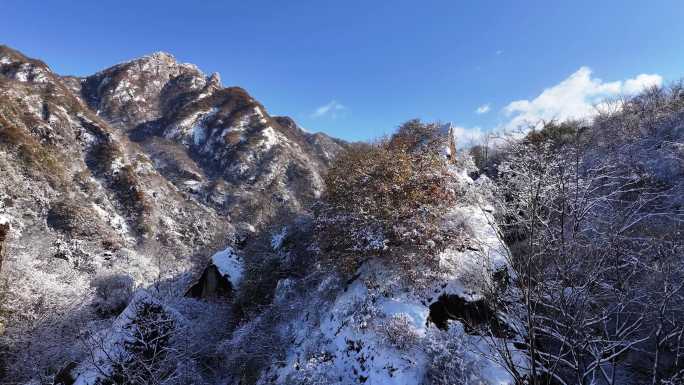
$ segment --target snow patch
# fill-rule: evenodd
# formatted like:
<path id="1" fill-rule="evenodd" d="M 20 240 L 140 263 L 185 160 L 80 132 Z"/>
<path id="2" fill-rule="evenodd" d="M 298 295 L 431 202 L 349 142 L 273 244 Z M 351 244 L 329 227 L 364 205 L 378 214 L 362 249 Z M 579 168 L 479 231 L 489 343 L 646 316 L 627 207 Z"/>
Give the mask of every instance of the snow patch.
<path id="1" fill-rule="evenodd" d="M 256 106 L 254 109 L 254 113 L 259 117 L 259 122 L 262 123 L 266 123 L 267 121 L 263 112 L 260 108 L 261 107 Z"/>
<path id="2" fill-rule="evenodd" d="M 206 128 L 200 125 L 197 125 L 192 128 L 192 136 L 194 144 L 197 146 L 201 145 L 206 139 Z"/>
<path id="3" fill-rule="evenodd" d="M 264 150 L 268 150 L 278 143 L 279 141 L 278 135 L 272 127 L 268 126 L 262 131 L 263 140 L 259 144 Z"/>
<path id="4" fill-rule="evenodd" d="M 126 160 L 121 157 L 116 157 L 111 161 L 110 166 L 110 170 L 113 172 L 117 172 L 122 169 L 126 164 Z"/>
<path id="5" fill-rule="evenodd" d="M 229 279 L 233 287 L 237 287 L 242 279 L 244 271 L 244 265 L 241 257 L 236 253 L 232 247 L 229 247 L 224 250 L 213 255 L 212 262 L 218 269 L 221 274 Z"/>
<path id="6" fill-rule="evenodd" d="M 76 369 L 76 379 L 73 385 L 94 385 L 102 382 L 102 378 L 108 376 L 114 372 L 116 363 L 125 361 L 131 356 L 131 352 L 127 349 L 127 345 L 136 341 L 136 324 L 140 306 L 151 304 L 162 306 L 163 310 L 174 322 L 186 322 L 178 313 L 166 307 L 144 290 L 139 290 L 134 295 L 129 304 L 116 319 L 111 328 L 100 331 L 89 341 L 93 349 L 91 361 Z"/>
<path id="7" fill-rule="evenodd" d="M 207 132 L 206 121 L 218 112 L 218 108 L 210 108 L 212 109 L 200 110 L 195 112 L 186 117 L 170 127 L 163 136 L 170 139 L 185 137 L 189 136 L 195 146 L 199 146 L 206 142 L 207 138 Z"/>
<path id="8" fill-rule="evenodd" d="M 17 80 L 21 82 L 27 82 L 28 80 L 28 75 L 26 72 L 20 71 L 15 74 L 16 81 Z"/>

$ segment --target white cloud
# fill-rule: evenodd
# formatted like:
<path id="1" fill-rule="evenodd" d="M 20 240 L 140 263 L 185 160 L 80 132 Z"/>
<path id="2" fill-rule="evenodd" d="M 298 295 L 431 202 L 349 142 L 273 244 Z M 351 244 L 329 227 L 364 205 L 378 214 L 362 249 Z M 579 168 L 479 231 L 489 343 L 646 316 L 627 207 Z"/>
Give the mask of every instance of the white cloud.
<path id="1" fill-rule="evenodd" d="M 503 110 L 509 121 L 500 128 L 509 130 L 522 129 L 538 124 L 542 121 L 590 118 L 596 113 L 596 106 L 608 98 L 623 94 L 635 94 L 647 87 L 655 85 L 661 85 L 663 80 L 661 76 L 656 74 L 641 74 L 633 78 L 622 81 L 604 82 L 598 78 L 592 77 L 592 70 L 587 67 L 581 67 L 580 69 L 558 84 L 545 90 L 533 100 L 519 100 L 509 103 Z"/>
<path id="2" fill-rule="evenodd" d="M 647 88 L 654 86 L 654 85 L 659 86 L 663 83 L 663 79 L 660 75 L 654 74 L 641 74 L 636 77 L 625 81 L 623 87 L 623 92 L 627 94 L 636 94 L 642 91 Z"/>
<path id="3" fill-rule="evenodd" d="M 346 107 L 335 100 L 333 100 L 328 103 L 315 109 L 315 111 L 309 116 L 312 118 L 319 118 L 323 117 L 328 116 L 333 119 L 337 117 L 341 111 L 346 110 Z"/>
<path id="4" fill-rule="evenodd" d="M 490 111 L 490 106 L 489 104 L 485 104 L 480 106 L 474 111 L 478 114 L 484 114 Z"/>
<path id="5" fill-rule="evenodd" d="M 469 128 L 458 126 L 452 126 L 453 134 L 457 141 L 457 146 L 460 147 L 468 146 L 480 142 L 484 135 L 482 131 L 479 127 Z"/>

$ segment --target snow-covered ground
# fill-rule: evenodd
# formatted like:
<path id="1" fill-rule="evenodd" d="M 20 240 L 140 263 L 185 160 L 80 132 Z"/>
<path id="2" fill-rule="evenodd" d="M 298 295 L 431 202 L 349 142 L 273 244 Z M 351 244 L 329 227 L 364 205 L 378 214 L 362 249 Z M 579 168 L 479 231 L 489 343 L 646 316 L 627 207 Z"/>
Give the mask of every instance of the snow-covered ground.
<path id="1" fill-rule="evenodd" d="M 213 255 L 212 262 L 218 269 L 221 274 L 229 280 L 233 288 L 237 287 L 240 283 L 242 279 L 244 271 L 244 267 L 242 259 L 235 251 L 232 247 L 229 247 L 224 250 Z"/>
<path id="2" fill-rule="evenodd" d="M 472 231 L 472 248 L 453 247 L 440 254 L 440 268 L 432 275 L 429 286 L 419 288 L 400 278 L 397 273 L 380 261 L 372 260 L 364 264 L 352 282 L 336 286 L 329 280 L 322 280 L 318 287 L 308 289 L 292 279 L 280 280 L 275 297 L 275 307 L 283 320 L 275 327 L 283 340 L 291 342 L 285 347 L 284 360 L 272 366 L 261 375 L 260 383 L 267 384 L 301 383 L 368 384 L 374 385 L 440 383 L 434 375 L 445 375 L 444 362 L 458 363 L 462 383 L 512 384 L 513 380 L 504 368 L 489 358 L 497 354 L 483 336 L 466 333 L 458 320 L 449 321 L 449 331 L 440 330 L 430 319 L 430 307 L 442 295 L 456 295 L 471 301 L 480 299 L 494 271 L 506 266 L 505 250 L 497 235 L 488 206 L 481 207 L 482 202 L 456 206 L 445 216 L 446 226 L 458 226 L 464 220 Z M 231 348 L 239 347 L 241 338 L 261 319 L 235 330 Z M 271 243 L 279 248 L 288 232 L 284 229 L 274 235 Z M 461 181 L 474 187 L 474 182 L 464 173 L 459 173 Z"/>

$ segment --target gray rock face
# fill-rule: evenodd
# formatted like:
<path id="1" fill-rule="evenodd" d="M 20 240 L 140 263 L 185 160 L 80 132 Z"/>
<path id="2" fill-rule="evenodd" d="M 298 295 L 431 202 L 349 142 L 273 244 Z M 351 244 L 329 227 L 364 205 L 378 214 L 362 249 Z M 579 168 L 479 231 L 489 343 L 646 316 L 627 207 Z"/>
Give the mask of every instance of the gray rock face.
<path id="1" fill-rule="evenodd" d="M 297 212 L 320 193 L 322 186 L 321 173 L 344 144 L 321 134 L 310 134 L 303 131 L 289 118 L 269 116 L 264 107 L 239 87 L 222 88 L 219 75 L 215 73 L 207 77 L 194 65 L 177 62 L 170 54 L 156 53 L 151 55 L 112 67 L 81 80 L 80 93 L 92 110 L 137 142 L 152 159 L 160 172 L 179 189 L 193 195 L 205 204 L 221 212 L 257 224 L 283 212 Z"/>
<path id="2" fill-rule="evenodd" d="M 72 88 L 43 65 L 7 48 L 1 48 L 0 53 L 0 72 L 7 75 L 0 77 L 0 123 L 3 135 L 0 151 L 3 177 L 0 187 L 6 202 L 3 211 L 20 221 L 28 231 L 43 229 L 60 236 L 82 240 L 99 240 L 105 243 L 131 247 L 153 240 L 159 240 L 188 254 L 195 246 L 210 244 L 210 238 L 230 232 L 229 221 L 195 200 L 188 198 L 156 170 L 154 162 L 139 146 L 128 139 L 127 135 L 93 112 L 79 95 L 72 92 Z M 38 83 L 26 73 L 45 73 Z M 26 68 L 23 72 L 7 68 Z"/>
<path id="3" fill-rule="evenodd" d="M 208 92 L 220 86 L 214 82 L 209 82 L 196 66 L 177 62 L 174 57 L 166 53 L 158 52 L 147 56 L 111 67 L 81 80 L 82 87 L 81 92 L 88 105 L 114 125 L 125 130 L 133 129 L 138 125 L 161 117 L 175 107 L 172 103 L 177 97 L 199 92 L 203 90 Z"/>
<path id="4" fill-rule="evenodd" d="M 3 128 L 9 136 L 3 141 L 5 161 L 14 163 L 3 170 L 33 173 L 25 185 L 34 188 L 45 182 L 45 191 L 62 197 L 48 197 L 37 205 L 46 207 L 48 227 L 78 234 L 79 229 L 93 233 L 107 232 L 108 225 L 100 226 L 92 208 L 80 204 L 103 193 L 97 210 L 121 215 L 131 229 L 119 229 L 119 233 L 137 236 L 155 226 L 163 222 L 160 218 L 177 216 L 175 208 L 187 206 L 215 222 L 230 223 L 232 217 L 258 226 L 281 214 L 301 212 L 322 190 L 321 175 L 333 157 L 345 144 L 321 134 L 307 134 L 289 118 L 269 116 L 264 107 L 238 87 L 222 88 L 218 73 L 206 77 L 195 65 L 177 62 L 170 54 L 160 52 L 117 65 L 85 78 L 63 77 L 56 75 L 44 64 L 7 47 L 1 47 L 0 55 L 0 92 L 4 96 L 0 106 Z M 21 186 L 3 186 L 10 195 L 21 195 Z M 17 162 L 13 157 L 26 157 L 25 148 L 36 158 L 28 162 Z"/>

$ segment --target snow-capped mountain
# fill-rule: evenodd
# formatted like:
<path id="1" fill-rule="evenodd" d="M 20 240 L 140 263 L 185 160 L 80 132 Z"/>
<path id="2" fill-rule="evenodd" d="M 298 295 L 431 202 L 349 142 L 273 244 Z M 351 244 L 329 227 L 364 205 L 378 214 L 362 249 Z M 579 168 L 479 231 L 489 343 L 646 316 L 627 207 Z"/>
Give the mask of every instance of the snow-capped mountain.
<path id="1" fill-rule="evenodd" d="M 232 243 L 238 233 L 241 237 L 269 224 L 274 217 L 297 214 L 321 192 L 321 172 L 345 143 L 321 134 L 304 133 L 289 117 L 270 117 L 265 108 L 239 87 L 222 88 L 218 75 L 205 76 L 195 65 L 179 63 L 169 54 L 157 53 L 111 67 L 91 76 L 83 78 L 56 75 L 45 63 L 28 57 L 4 45 L 0 49 L 0 215 L 3 219 L 3 273 L 17 289 L 4 299 L 6 306 L 16 310 L 5 327 L 35 328 L 44 316 L 92 292 L 92 282 L 98 275 L 122 273 L 133 277 L 136 285 L 148 285 L 151 281 L 175 277 L 192 281 L 204 269 L 212 253 Z"/>
<path id="2" fill-rule="evenodd" d="M 341 142 L 333 140 L 320 133 L 312 134 L 302 131 L 291 118 L 270 116 L 264 107 L 239 87 L 222 87 L 218 73 L 206 77 L 195 65 L 178 62 L 168 53 L 156 53 L 115 66 L 81 80 L 79 92 L 92 110 L 140 144 L 153 159 L 158 170 L 180 189 L 190 192 L 221 212 L 226 212 L 237 218 L 251 222 L 265 220 L 280 210 L 299 211 L 304 203 L 319 195 L 321 190 L 320 175 L 334 154 L 339 151 Z"/>
<path id="3" fill-rule="evenodd" d="M 265 107 L 239 87 L 223 87 L 217 73 L 206 77 L 195 65 L 180 63 L 168 53 L 156 53 L 114 66 L 84 78 L 57 75 L 45 64 L 2 45 L 0 54 L 0 257 L 3 280 L 10 289 L 3 291 L 0 333 L 7 351 L 0 353 L 2 376 L 11 376 L 19 383 L 90 384 L 120 383 L 122 372 L 164 373 L 163 379 L 146 379 L 140 383 L 310 383 L 369 384 L 440 383 L 442 376 L 480 376 L 491 384 L 511 382 L 504 369 L 464 349 L 464 345 L 482 346 L 483 336 L 452 321 L 463 318 L 479 323 L 498 319 L 499 315 L 479 304 L 494 271 L 504 268 L 485 196 L 479 193 L 486 178 L 474 182 L 464 169 L 451 168 L 454 179 L 472 199 L 447 212 L 444 227 L 463 222 L 475 230 L 468 241 L 481 247 L 453 244 L 440 256 L 441 271 L 433 273 L 431 285 L 414 287 L 381 262 L 366 264 L 348 283 L 320 266 L 320 251 L 313 240 L 308 211 L 322 192 L 324 172 L 346 143 L 321 133 L 307 133 L 291 118 L 270 116 Z M 474 273 L 481 282 L 467 281 Z"/>

